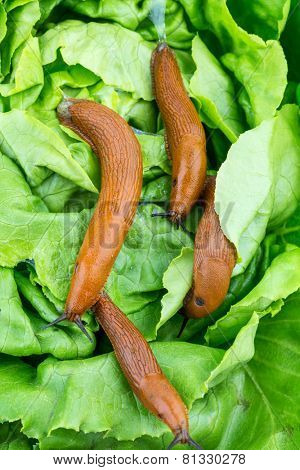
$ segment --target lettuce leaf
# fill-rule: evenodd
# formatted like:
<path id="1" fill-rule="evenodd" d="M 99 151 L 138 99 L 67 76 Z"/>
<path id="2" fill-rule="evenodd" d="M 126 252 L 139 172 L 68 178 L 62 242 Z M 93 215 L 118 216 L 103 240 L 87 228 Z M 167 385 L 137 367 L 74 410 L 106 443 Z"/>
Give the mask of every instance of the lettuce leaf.
<path id="1" fill-rule="evenodd" d="M 18 51 L 14 60 L 14 64 L 16 64 L 13 69 L 10 83 L 0 84 L 0 94 L 5 97 L 10 97 L 10 102 L 9 104 L 11 108 L 25 109 L 35 102 L 39 95 L 43 86 L 44 81 L 44 77 L 39 48 L 39 43 L 37 38 L 29 37 L 29 38 Z"/>
<path id="2" fill-rule="evenodd" d="M 297 103 L 298 66 L 297 29 L 299 8 L 296 0 L 282 0 L 239 0 L 168 0 L 166 4 L 166 36 L 177 57 L 186 89 L 191 95 L 206 128 L 209 168 L 215 174 L 222 163 L 217 179 L 216 207 L 225 233 L 236 244 L 239 260 L 224 303 L 209 317 L 189 321 L 181 337 L 177 337 L 183 319 L 180 310 L 192 282 L 193 240 L 201 212 L 197 206 L 186 220 L 187 233 L 172 226 L 167 220 L 151 217 L 152 213 L 167 208 L 171 189 L 171 165 L 164 148 L 163 124 L 151 91 L 150 58 L 158 37 L 150 12 L 152 1 L 88 0 L 8 0 L 0 4 L 0 330 L 0 447 L 7 449 L 164 449 L 172 438 L 170 430 L 146 410 L 133 395 L 117 363 L 107 337 L 101 332 L 100 341 L 90 344 L 76 326 L 67 321 L 49 330 L 42 328 L 63 310 L 74 262 L 97 199 L 100 186 L 99 162 L 88 145 L 72 132 L 59 124 L 55 109 L 64 96 L 92 99 L 117 111 L 134 129 L 143 153 L 143 179 L 142 202 L 107 283 L 108 292 L 149 341 L 164 371 L 189 407 L 191 435 L 207 449 L 296 449 L 300 447 L 299 398 L 299 289 L 300 239 L 299 218 L 300 180 L 298 107 L 286 103 Z M 99 327 L 89 311 L 82 317 L 92 337 Z M 285 91 L 287 66 L 281 44 L 287 57 L 289 84 Z"/>
<path id="3" fill-rule="evenodd" d="M 14 2 L 6 2 L 7 14 L 7 33 L 0 46 L 1 54 L 1 71 L 3 76 L 6 76 L 10 71 L 11 61 L 15 52 L 30 36 L 34 25 L 40 17 L 39 0 L 18 0 Z"/>
<path id="4" fill-rule="evenodd" d="M 278 39 L 285 26 L 289 12 L 291 0 L 274 0 L 270 2 L 267 0 L 256 0 L 255 2 L 247 0 L 233 1 L 235 0 L 228 0 L 228 7 L 231 13 L 238 24 L 249 33 L 255 34 L 261 37 L 265 40 L 272 39 Z"/>
<path id="5" fill-rule="evenodd" d="M 55 308 L 51 304 L 43 295 L 39 288 L 32 285 L 30 281 L 16 271 L 15 275 L 20 291 L 25 298 L 30 301 L 36 311 L 41 312 L 44 321 L 36 315 L 33 311 L 23 308 L 12 269 L 0 268 L 1 295 L 0 300 L 1 315 L 0 348 L 1 352 L 15 356 L 28 356 L 36 354 L 44 354 L 49 353 L 60 359 L 84 357 L 89 356 L 93 351 L 94 345 L 87 341 L 75 325 L 71 325 L 66 322 L 66 326 L 62 328 L 55 328 L 51 330 L 43 328 L 47 323 L 57 318 L 57 313 Z M 94 335 L 90 332 L 90 336 Z"/>
<path id="6" fill-rule="evenodd" d="M 285 222 L 297 207 L 300 197 L 300 186 L 299 119 L 297 106 L 291 105 L 285 105 L 273 119 L 265 121 L 259 126 L 242 134 L 238 140 L 230 149 L 226 160 L 221 167 L 217 177 L 216 196 L 216 209 L 220 217 L 222 228 L 227 237 L 235 244 L 239 255 L 239 263 L 235 266 L 234 275 L 242 272 L 249 263 L 254 254 L 264 237 L 267 229 L 271 229 Z"/>
<path id="7" fill-rule="evenodd" d="M 0 424 L 0 450 L 32 450 L 32 444 L 31 440 L 27 438 L 24 434 L 21 433 L 21 427 L 19 421 L 14 423 L 4 423 Z"/>
<path id="8" fill-rule="evenodd" d="M 121 0 L 108 0 L 99 2 L 96 0 L 90 0 L 83 2 L 79 2 L 75 0 L 66 0 L 65 4 L 68 8 L 72 9 L 81 14 L 94 18 L 105 18 L 119 23 L 123 26 L 130 29 L 135 30 L 141 21 L 145 19 L 149 12 L 149 2 L 134 0 L 129 2 Z"/>
<path id="9" fill-rule="evenodd" d="M 190 409 L 191 431 L 194 438 L 202 442 L 206 449 L 215 448 L 229 449 L 296 448 L 299 444 L 299 388 L 297 382 L 297 372 L 300 366 L 298 346 L 300 332 L 297 311 L 300 294 L 295 294 L 287 299 L 281 312 L 274 318 L 264 318 L 260 321 L 255 339 L 252 334 L 258 323 L 249 324 L 244 330 L 244 340 L 248 341 L 253 353 L 253 339 L 255 343 L 255 355 L 245 364 L 242 360 L 243 347 L 249 359 L 252 355 L 248 353 L 240 336 L 237 341 L 231 358 L 235 357 L 236 367 L 228 367 L 229 361 L 221 350 L 183 343 L 154 343 L 153 349 L 165 372 L 179 391 Z M 28 436 L 40 439 L 43 448 L 57 448 L 55 441 L 65 431 L 65 437 L 60 442 L 72 448 L 81 448 L 77 440 L 81 437 L 68 429 L 88 433 L 110 432 L 103 434 L 81 436 L 94 448 L 128 448 L 121 440 L 140 438 L 133 443 L 133 449 L 143 448 L 147 441 L 147 448 L 164 448 L 171 438 L 171 433 L 166 434 L 166 427 L 147 412 L 134 398 L 121 374 L 112 353 L 80 361 L 58 361 L 49 358 L 38 366 L 37 371 L 29 365 L 7 356 L 1 359 L 0 375 L 3 386 L 0 391 L 0 414 L 7 420 L 22 419 L 23 431 Z M 94 413 L 87 413 L 83 401 L 84 396 L 93 407 Z M 214 383 L 212 374 L 218 370 L 218 383 Z M 209 384 L 209 389 L 205 396 L 200 389 Z M 143 441 L 147 435 L 161 438 Z M 114 440 L 106 441 L 108 437 L 120 440 L 119 444 Z M 14 387 L 13 400 L 10 393 Z M 46 399 L 48 406 L 43 406 Z M 105 395 L 105 407 L 103 401 Z"/>
<path id="10" fill-rule="evenodd" d="M 71 65 L 80 64 L 98 76 L 108 85 L 117 87 L 125 91 L 132 92 L 135 98 L 142 98 L 146 100 L 151 100 L 152 96 L 150 72 L 150 59 L 153 48 L 151 44 L 142 39 L 141 35 L 117 25 L 101 23 L 85 23 L 75 20 L 68 20 L 51 29 L 39 38 L 43 65 L 48 64 L 56 60 L 58 49 L 66 64 Z M 106 56 L 109 50 L 109 60 Z"/>
<path id="11" fill-rule="evenodd" d="M 236 141 L 238 136 L 243 130 L 242 117 L 235 100 L 235 90 L 231 79 L 224 70 L 218 60 L 213 56 L 205 45 L 197 35 L 192 42 L 192 55 L 197 67 L 197 69 L 190 82 L 190 90 L 192 94 L 199 102 L 201 106 L 200 111 L 201 116 L 205 123 L 212 127 L 219 128 L 227 137 L 232 142 Z"/>
<path id="12" fill-rule="evenodd" d="M 1 129 L 0 133 L 1 139 L 0 148 L 2 152 L 19 163 L 26 174 L 29 184 L 36 186 L 41 183 L 44 179 L 50 175 L 52 171 L 71 180 L 79 186 L 93 192 L 97 192 L 97 190 L 81 167 L 72 157 L 68 149 L 63 142 L 53 131 L 36 119 L 23 111 L 13 110 L 7 113 L 0 113 L 0 125 Z M 26 149 L 26 155 L 24 152 L 24 146 Z"/>
<path id="13" fill-rule="evenodd" d="M 205 338 L 208 343 L 214 346 L 227 343 L 233 339 L 244 324 L 248 322 L 253 312 L 256 312 L 260 317 L 270 313 L 274 316 L 279 312 L 284 303 L 283 300 L 293 293 L 300 289 L 300 274 L 299 270 L 300 260 L 300 248 L 295 249 L 281 254 L 274 259 L 270 266 L 266 271 L 262 279 L 247 296 L 231 307 L 229 312 L 212 326 L 208 328 Z"/>
<path id="14" fill-rule="evenodd" d="M 253 127 L 259 124 L 265 119 L 272 117 L 282 100 L 287 81 L 287 66 L 283 51 L 278 41 L 271 40 L 264 42 L 259 36 L 251 35 L 237 25 L 230 14 L 225 0 L 204 0 L 205 15 L 210 27 L 221 43 L 224 53 L 222 57 L 222 62 L 235 76 L 242 86 L 239 97 L 239 101 L 245 112 L 249 125 Z"/>
<path id="15" fill-rule="evenodd" d="M 40 364 L 37 371 L 30 366 L 8 356 L 1 356 L 0 373 L 2 385 L 0 392 L 0 412 L 5 420 L 15 420 L 21 415 L 24 433 L 30 437 L 40 438 L 45 436 L 55 429 L 63 428 L 93 432 L 109 431 L 110 436 L 120 439 L 134 439 L 144 434 L 158 436 L 167 431 L 166 426 L 142 407 L 135 399 L 119 369 L 113 354 L 106 354 L 79 361 L 60 361 L 50 358 Z M 223 355 L 222 351 L 181 343 L 174 349 L 172 344 L 156 344 L 153 349 L 166 373 L 176 387 L 183 395 L 188 408 L 202 393 L 194 386 L 194 382 L 200 384 Z M 178 363 L 193 364 L 193 368 L 181 367 L 180 375 L 174 373 Z M 12 386 L 16 389 L 13 400 L 6 399 Z M 94 412 L 90 413 L 84 404 L 84 397 L 89 397 L 89 409 L 93 407 Z M 121 406 L 122 413 L 115 412 Z M 200 347 L 201 355 L 196 356 Z M 47 407 L 42 405 L 47 401 Z M 60 400 L 56 400 L 59 393 Z M 30 413 L 26 412 L 30 406 Z M 105 407 L 103 400 L 105 395 Z"/>
<path id="16" fill-rule="evenodd" d="M 299 83 L 300 81 L 300 75 L 299 64 L 300 58 L 299 37 L 298 33 L 300 25 L 300 5 L 298 0 L 291 0 L 291 5 L 290 12 L 285 29 L 282 35 L 281 41 L 288 64 L 288 76 L 290 80 L 293 80 Z"/>

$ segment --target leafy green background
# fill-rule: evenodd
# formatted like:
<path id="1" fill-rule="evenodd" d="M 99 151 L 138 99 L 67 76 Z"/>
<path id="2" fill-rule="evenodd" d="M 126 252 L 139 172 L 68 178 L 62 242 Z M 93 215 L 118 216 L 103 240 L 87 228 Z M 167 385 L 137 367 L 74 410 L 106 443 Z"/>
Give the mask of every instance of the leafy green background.
<path id="1" fill-rule="evenodd" d="M 238 260 L 225 301 L 210 317 L 189 321 L 181 337 L 177 338 L 182 322 L 181 307 L 192 282 L 193 240 L 202 209 L 195 207 L 186 222 L 187 233 L 150 214 L 165 207 L 169 197 L 171 168 L 164 147 L 163 126 L 151 89 L 150 58 L 158 37 L 150 17 L 151 1 L 4 0 L 0 5 L 0 354 L 0 449 L 164 449 L 173 437 L 165 425 L 153 416 L 134 397 L 116 361 L 109 342 L 88 311 L 83 318 L 94 343 L 89 343 L 75 325 L 65 322 L 47 331 L 42 327 L 62 313 L 75 260 L 100 189 L 99 161 L 85 142 L 57 122 L 56 107 L 65 96 L 90 99 L 107 105 L 124 117 L 134 129 L 142 148 L 143 164 L 142 203 L 105 287 L 112 298 L 145 336 L 167 376 L 181 394 L 190 412 L 191 435 L 207 449 L 300 449 L 299 374 L 300 236 L 299 45 L 299 1 L 239 0 L 167 0 L 166 5 L 166 37 L 174 50 L 187 88 L 206 128 L 209 169 L 217 173 L 216 207 L 224 232 L 237 248 Z"/>

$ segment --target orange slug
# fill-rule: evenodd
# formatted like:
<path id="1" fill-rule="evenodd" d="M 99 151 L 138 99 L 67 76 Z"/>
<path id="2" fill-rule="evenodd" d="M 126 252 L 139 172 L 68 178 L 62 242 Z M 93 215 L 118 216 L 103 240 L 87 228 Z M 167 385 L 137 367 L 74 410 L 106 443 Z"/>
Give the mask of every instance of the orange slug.
<path id="1" fill-rule="evenodd" d="M 166 378 L 157 362 L 153 353 L 145 339 L 139 331 L 126 316 L 111 300 L 105 292 L 101 292 L 98 302 L 93 306 L 93 310 L 98 321 L 109 338 L 115 351 L 116 357 L 123 372 L 130 386 L 137 397 L 147 409 L 166 424 L 176 436 L 168 448 L 171 448 L 178 443 L 188 443 L 200 449 L 202 448 L 189 437 L 189 426 L 188 413 L 186 407 L 178 393 Z"/>
<path id="2" fill-rule="evenodd" d="M 206 181 L 203 195 L 204 205 L 204 213 L 199 223 L 196 235 L 195 242 L 193 277 L 193 284 L 191 289 L 187 295 L 184 302 L 184 309 L 187 317 L 200 318 L 208 315 L 218 308 L 223 301 L 228 291 L 232 272 L 236 262 L 236 251 L 234 246 L 225 236 L 221 228 L 219 219 L 214 207 L 216 177 L 212 176 L 208 176 Z"/>
<path id="3" fill-rule="evenodd" d="M 109 275 L 135 215 L 142 188 L 142 159 L 140 145 L 133 131 L 123 118 L 115 112 L 103 105 L 87 100 L 67 99 L 58 106 L 58 118 L 63 125 L 73 130 L 91 146 L 98 157 L 101 164 L 101 189 L 98 201 L 77 258 L 65 307 L 65 312 L 51 324 L 67 319 L 74 320 L 83 331 L 83 327 L 80 316 L 95 303 Z"/>
<path id="4" fill-rule="evenodd" d="M 160 42 L 152 54 L 151 67 L 153 92 L 165 125 L 165 138 L 167 154 L 172 161 L 172 187 L 170 199 L 170 211 L 154 215 L 167 217 L 178 226 L 190 211 L 192 207 L 197 201 L 204 185 L 207 165 L 205 132 L 196 110 L 185 89 L 179 68 L 174 54 L 165 42 Z"/>

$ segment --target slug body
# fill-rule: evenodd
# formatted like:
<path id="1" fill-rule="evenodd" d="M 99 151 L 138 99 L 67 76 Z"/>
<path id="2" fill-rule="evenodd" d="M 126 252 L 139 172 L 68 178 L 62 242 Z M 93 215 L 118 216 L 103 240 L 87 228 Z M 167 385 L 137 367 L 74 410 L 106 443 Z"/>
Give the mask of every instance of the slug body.
<path id="1" fill-rule="evenodd" d="M 189 426 L 187 410 L 181 398 L 175 389 L 167 379 L 161 370 L 148 344 L 139 331 L 128 319 L 110 299 L 105 292 L 100 294 L 99 299 L 93 308 L 96 317 L 99 322 L 112 343 L 119 364 L 133 391 L 137 397 L 147 409 L 160 419 L 167 424 L 175 436 L 176 442 L 190 442 L 195 443 L 190 438 L 188 432 Z"/>
<path id="2" fill-rule="evenodd" d="M 77 258 L 66 303 L 65 310 L 66 317 L 73 321 L 80 316 L 95 303 L 107 279 L 133 220 L 140 196 L 142 185 L 142 160 L 140 146 L 132 130 L 125 120 L 112 110 L 100 104 L 85 100 L 77 100 L 69 99 L 61 104 L 58 109 L 58 116 L 61 123 L 74 131 L 92 146 L 101 163 L 101 189 L 98 201 Z"/>
<path id="3" fill-rule="evenodd" d="M 167 153 L 172 162 L 172 187 L 170 199 L 170 209 L 168 213 L 170 220 L 179 225 L 198 199 L 205 181 L 207 160 L 206 153 L 206 143 L 205 132 L 196 110 L 185 89 L 179 68 L 173 53 L 166 43 L 160 43 L 152 54 L 151 69 L 152 75 L 153 91 L 165 125 L 165 136 Z"/>
<path id="4" fill-rule="evenodd" d="M 188 317 L 199 318 L 206 316 L 211 313 L 219 307 L 223 301 L 227 293 L 229 286 L 232 272 L 236 262 L 236 252 L 232 243 L 227 239 L 222 230 L 220 225 L 219 218 L 214 208 L 215 189 L 216 179 L 213 175 L 207 178 L 203 195 L 205 209 L 197 230 L 195 241 L 194 263 L 193 272 L 193 285 L 184 302 L 185 312 Z"/>

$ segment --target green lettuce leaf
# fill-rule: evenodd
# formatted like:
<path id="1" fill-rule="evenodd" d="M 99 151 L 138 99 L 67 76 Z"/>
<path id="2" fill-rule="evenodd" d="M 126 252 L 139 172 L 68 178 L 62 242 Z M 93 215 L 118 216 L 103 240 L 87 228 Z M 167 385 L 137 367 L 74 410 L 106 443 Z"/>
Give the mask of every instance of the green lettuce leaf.
<path id="1" fill-rule="evenodd" d="M 10 107 L 13 108 L 25 109 L 35 102 L 41 91 L 44 81 L 44 77 L 39 48 L 39 43 L 37 38 L 30 37 L 18 51 L 17 58 L 13 60 L 16 65 L 13 70 L 10 83 L 0 85 L 0 94 L 5 97 L 10 97 Z"/>
<path id="2" fill-rule="evenodd" d="M 0 424 L 0 450 L 32 450 L 32 440 L 28 439 L 25 435 L 21 433 L 21 426 L 19 422 L 13 423 L 6 423 Z"/>
<path id="3" fill-rule="evenodd" d="M 243 130 L 242 117 L 235 100 L 235 90 L 231 79 L 224 70 L 221 65 L 197 35 L 192 42 L 192 55 L 197 67 L 197 69 L 190 82 L 190 90 L 192 94 L 201 105 L 200 114 L 205 123 L 212 127 L 219 128 L 228 138 L 233 143 Z"/>
<path id="4" fill-rule="evenodd" d="M 300 199 L 300 177 L 299 128 L 298 107 L 293 105 L 286 105 L 280 110 L 275 118 L 263 122 L 260 126 L 241 135 L 239 139 L 230 149 L 226 160 L 218 171 L 216 193 L 216 209 L 220 217 L 222 228 L 227 237 L 235 244 L 239 255 L 239 262 L 235 268 L 234 275 L 242 272 L 248 264 L 264 237 L 267 229 L 272 229 L 286 221 L 296 208 Z"/>
<path id="5" fill-rule="evenodd" d="M 19 290 L 25 298 L 29 301 L 36 312 L 40 313 L 45 322 L 31 310 L 23 308 L 12 269 L 0 268 L 1 295 L 0 300 L 1 315 L 0 350 L 3 353 L 15 356 L 27 356 L 35 354 L 44 354 L 49 353 L 60 359 L 70 359 L 89 356 L 93 352 L 94 346 L 84 337 L 79 329 L 73 324 L 66 322 L 66 326 L 62 328 L 42 329 L 45 325 L 57 317 L 57 311 L 44 296 L 39 288 L 32 285 L 27 278 L 16 272 L 15 275 L 18 285 Z"/>
<path id="6" fill-rule="evenodd" d="M 192 284 L 193 266 L 194 251 L 190 248 L 182 248 L 180 255 L 173 259 L 169 265 L 163 276 L 163 285 L 167 292 L 163 297 L 161 301 L 162 306 L 160 322 L 157 325 L 157 329 L 161 327 L 165 323 L 181 308 L 185 297 Z"/>
<path id="7" fill-rule="evenodd" d="M 162 11 L 162 6 L 165 2 L 165 0 L 153 0 L 149 2 L 145 2 L 148 6 L 148 18 L 143 21 L 136 30 L 147 40 L 150 41 L 158 41 L 158 30 L 160 35 L 166 35 L 167 43 L 172 47 L 180 49 L 189 49 L 191 46 L 191 41 L 195 34 L 188 29 L 190 29 L 186 18 L 184 10 L 181 5 L 173 0 L 166 2 L 166 14 L 165 18 L 159 16 Z"/>
<path id="8" fill-rule="evenodd" d="M 0 43 L 1 43 L 5 36 L 7 31 L 6 20 L 7 22 L 7 14 L 3 4 L 0 4 Z M 1 74 L 1 80 L 3 79 L 2 72 Z M 1 71 L 1 67 L 0 69 Z"/>
<path id="9" fill-rule="evenodd" d="M 241 0 L 237 1 L 233 0 L 228 0 L 228 7 L 233 17 L 240 26 L 248 32 L 258 35 L 265 40 L 272 39 L 278 39 L 285 26 L 289 12 L 291 0 L 274 0 L 270 2 L 267 0 L 256 0 L 255 2 L 247 0 Z"/>
<path id="10" fill-rule="evenodd" d="M 6 76 L 10 70 L 12 58 L 15 52 L 29 37 L 35 24 L 40 17 L 39 2 L 36 0 L 19 0 L 14 2 L 6 2 L 7 12 L 7 33 L 0 46 L 1 54 L 1 71 L 3 76 Z"/>
<path id="11" fill-rule="evenodd" d="M 298 0 L 291 0 L 291 4 L 290 13 L 286 25 L 285 29 L 282 35 L 281 41 L 288 64 L 288 76 L 290 80 L 293 80 L 299 83 L 300 81 L 300 72 L 299 67 L 300 57 L 299 36 L 298 32 L 300 27 L 300 5 Z"/>
<path id="12" fill-rule="evenodd" d="M 204 0 L 205 16 L 212 30 L 219 40 L 225 53 L 222 57 L 222 62 L 235 76 L 242 86 L 239 101 L 245 112 L 249 125 L 253 127 L 259 124 L 265 119 L 272 117 L 282 100 L 287 81 L 287 66 L 282 48 L 277 41 L 271 40 L 264 42 L 260 37 L 249 34 L 235 23 L 229 11 L 225 0 Z"/>
<path id="13" fill-rule="evenodd" d="M 67 65 L 73 65 L 80 64 L 98 76 L 108 85 L 117 87 L 125 91 L 132 92 L 135 98 L 142 98 L 146 100 L 152 100 L 150 69 L 150 59 L 153 48 L 151 44 L 147 42 L 138 34 L 118 25 L 97 23 L 85 23 L 74 20 L 69 20 L 51 29 L 39 38 L 42 58 L 42 63 L 45 65 L 55 61 L 58 49 Z M 107 60 L 107 51 L 109 51 L 110 60 Z"/>
<path id="14" fill-rule="evenodd" d="M 300 204 L 296 210 L 283 226 L 275 230 L 275 234 L 279 237 L 280 242 L 284 244 L 292 244 L 296 245 L 300 247 Z"/>
<path id="15" fill-rule="evenodd" d="M 119 23 L 123 26 L 130 29 L 135 30 L 141 21 L 146 18 L 149 12 L 149 2 L 137 0 L 132 0 L 129 2 L 121 0 L 106 0 L 99 2 L 96 0 L 90 0 L 82 2 L 79 2 L 75 0 L 66 0 L 65 3 L 67 7 L 81 14 L 94 18 L 105 18 Z"/>
<path id="16" fill-rule="evenodd" d="M 109 431 L 109 435 L 120 440 L 134 439 L 143 435 L 159 436 L 168 430 L 166 425 L 159 421 L 137 402 L 119 368 L 113 354 L 110 353 L 80 361 L 60 361 L 50 358 L 40 364 L 37 371 L 30 366 L 8 356 L 2 356 L 0 367 L 1 382 L 3 386 L 0 391 L 0 415 L 6 420 L 15 420 L 21 417 L 23 426 L 23 432 L 30 437 L 41 438 L 46 436 L 55 429 L 63 428 L 93 432 Z M 181 343 L 174 349 L 173 344 L 164 343 L 160 344 L 156 343 L 153 347 L 155 353 L 166 374 L 184 398 L 186 404 L 190 408 L 195 400 L 201 396 L 201 392 L 195 384 L 201 384 L 207 377 L 211 369 L 215 367 L 223 355 L 222 351 Z M 181 374 L 173 374 L 181 362 Z M 15 391 L 12 398 L 8 400 L 12 385 Z M 88 397 L 89 407 L 82 406 Z M 122 413 L 115 411 L 122 408 Z M 93 407 L 93 413 L 88 412 Z"/>
<path id="17" fill-rule="evenodd" d="M 295 249 L 281 254 L 275 258 L 261 280 L 248 295 L 231 307 L 229 312 L 208 329 L 205 337 L 207 342 L 214 346 L 227 343 L 233 339 L 239 331 L 249 320 L 254 312 L 262 316 L 270 313 L 274 316 L 279 312 L 283 304 L 283 300 L 300 288 L 300 274 L 299 270 L 300 260 L 300 248 Z"/>
<path id="18" fill-rule="evenodd" d="M 255 316 L 252 325 L 244 328 L 244 337 L 239 336 L 235 348 L 235 368 L 229 367 L 230 359 L 220 350 L 182 343 L 154 343 L 153 349 L 166 374 L 181 394 L 190 409 L 191 433 L 193 438 L 201 442 L 205 449 L 294 449 L 299 447 L 299 390 L 297 378 L 300 366 L 298 345 L 300 332 L 297 312 L 300 298 L 298 292 L 287 299 L 281 312 L 274 318 L 261 318 L 255 340 L 255 354 L 246 364 L 238 358 L 244 353 L 250 358 L 253 352 L 253 329 L 257 327 Z M 40 364 L 37 371 L 29 365 L 7 356 L 1 359 L 0 375 L 3 386 L 0 391 L 0 415 L 7 420 L 22 419 L 23 431 L 28 436 L 40 439 L 42 448 L 58 448 L 57 441 L 68 448 L 82 448 L 78 439 L 82 436 L 89 448 L 145 448 L 164 448 L 171 438 L 171 433 L 166 434 L 166 427 L 147 412 L 134 398 L 121 374 L 112 354 L 104 355 L 80 361 L 59 361 L 48 359 Z M 87 413 L 82 400 L 88 401 L 93 408 L 93 413 Z M 204 398 L 202 388 L 209 384 L 209 389 Z M 105 405 L 96 398 L 105 394 Z M 211 376 L 218 370 L 215 384 Z M 77 434 L 69 430 L 82 431 L 89 434 Z M 117 438 L 121 442 L 109 441 L 108 437 Z M 128 439 L 139 438 L 130 445 Z M 110 431 L 101 436 L 100 431 Z M 145 436 L 157 436 L 151 440 Z M 13 401 L 11 393 L 13 387 Z"/>
<path id="19" fill-rule="evenodd" d="M 68 149 L 60 138 L 49 128 L 25 112 L 13 110 L 7 113 L 0 113 L 0 133 L 1 139 L 0 148 L 2 152 L 19 163 L 26 174 L 29 184 L 35 187 L 51 174 L 52 171 L 71 180 L 79 186 L 93 192 L 97 192 L 97 190 L 81 167 L 72 157 Z M 23 151 L 26 147 L 26 153 Z"/>
<path id="20" fill-rule="evenodd" d="M 192 24 L 195 28 L 199 30 L 206 29 L 207 25 L 207 24 L 204 13 L 202 8 L 199 8 L 199 4 L 198 0 L 179 0 L 179 1 L 184 8 Z"/>

